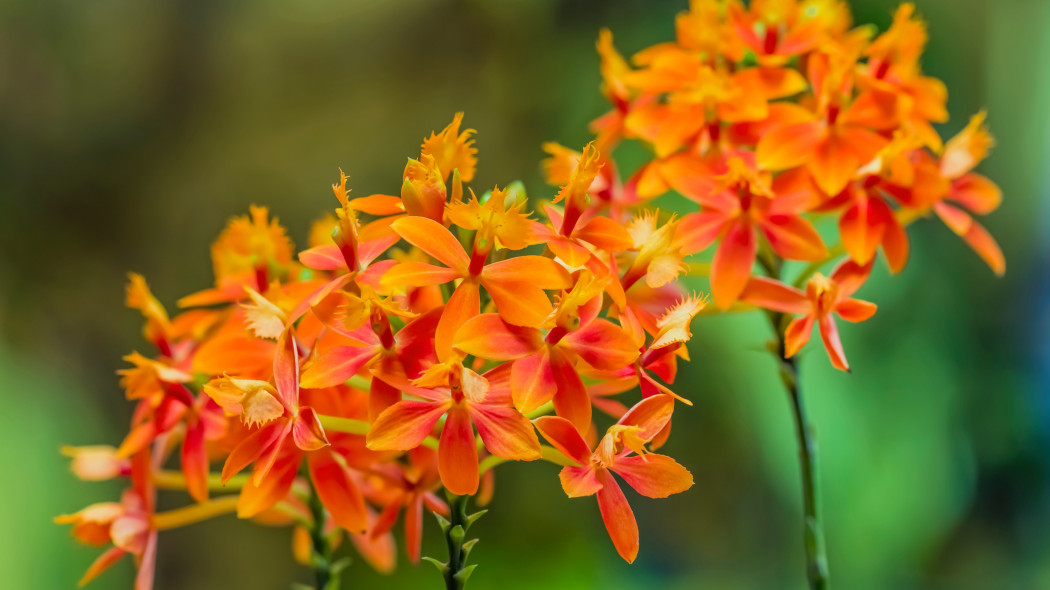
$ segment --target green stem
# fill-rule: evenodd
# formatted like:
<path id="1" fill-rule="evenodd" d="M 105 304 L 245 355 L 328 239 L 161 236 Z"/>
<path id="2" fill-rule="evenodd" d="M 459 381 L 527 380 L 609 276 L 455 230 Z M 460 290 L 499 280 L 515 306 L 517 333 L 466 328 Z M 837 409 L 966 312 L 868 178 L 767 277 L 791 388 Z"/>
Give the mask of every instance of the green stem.
<path id="1" fill-rule="evenodd" d="M 824 541 L 823 527 L 819 512 L 819 498 L 817 482 L 817 444 L 815 432 L 807 418 L 799 382 L 799 371 L 796 357 L 787 357 L 785 332 L 791 317 L 777 312 L 767 312 L 776 337 L 775 352 L 778 362 L 778 373 L 790 399 L 798 444 L 804 508 L 804 542 L 807 576 L 811 590 L 827 590 L 829 586 L 829 570 Z M 770 262 L 759 260 L 769 276 L 776 278 L 781 276 L 782 261 L 777 258 Z"/>
<path id="2" fill-rule="evenodd" d="M 448 520 L 436 512 L 434 513 L 445 536 L 449 558 L 447 562 L 442 563 L 433 558 L 424 557 L 424 559 L 434 564 L 442 573 L 445 582 L 446 590 L 464 590 L 466 582 L 477 565 L 466 565 L 471 550 L 477 542 L 477 539 L 466 540 L 466 533 L 470 526 L 487 511 L 482 511 L 468 515 L 466 511 L 470 496 L 465 495 L 459 496 L 447 493 L 450 512 Z"/>
<path id="3" fill-rule="evenodd" d="M 309 531 L 312 544 L 312 553 L 311 560 L 314 567 L 317 590 L 337 590 L 338 582 L 333 572 L 332 553 L 332 546 L 325 534 L 324 529 L 326 518 L 325 510 L 311 479 L 311 492 L 308 502 L 308 506 L 312 515 L 312 525 Z"/>

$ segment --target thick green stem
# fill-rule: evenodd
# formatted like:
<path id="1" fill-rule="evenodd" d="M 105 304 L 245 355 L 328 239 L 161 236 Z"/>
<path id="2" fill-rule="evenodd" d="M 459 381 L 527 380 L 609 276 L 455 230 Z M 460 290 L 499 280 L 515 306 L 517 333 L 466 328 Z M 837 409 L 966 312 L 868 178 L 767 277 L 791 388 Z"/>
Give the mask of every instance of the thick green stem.
<path id="1" fill-rule="evenodd" d="M 486 512 L 482 511 L 468 515 L 466 511 L 470 496 L 459 496 L 448 494 L 450 515 L 447 520 L 439 514 L 434 513 L 445 536 L 449 558 L 447 562 L 442 563 L 433 558 L 425 557 L 424 559 L 434 564 L 441 572 L 445 582 L 446 590 L 463 590 L 467 581 L 477 565 L 466 565 L 470 552 L 476 543 L 477 539 L 466 540 L 466 532 L 473 523 Z"/>
<path id="2" fill-rule="evenodd" d="M 776 338 L 774 353 L 778 360 L 778 372 L 790 400 L 799 449 L 800 472 L 802 484 L 804 515 L 804 545 L 807 576 L 811 590 L 827 590 L 829 586 L 829 570 L 824 541 L 823 526 L 820 518 L 817 469 L 817 446 L 816 435 L 807 418 L 799 382 L 799 372 L 796 357 L 787 355 L 785 334 L 791 317 L 775 312 L 767 312 Z M 771 262 L 760 259 L 760 263 L 772 278 L 781 278 L 782 262 L 774 256 Z"/>

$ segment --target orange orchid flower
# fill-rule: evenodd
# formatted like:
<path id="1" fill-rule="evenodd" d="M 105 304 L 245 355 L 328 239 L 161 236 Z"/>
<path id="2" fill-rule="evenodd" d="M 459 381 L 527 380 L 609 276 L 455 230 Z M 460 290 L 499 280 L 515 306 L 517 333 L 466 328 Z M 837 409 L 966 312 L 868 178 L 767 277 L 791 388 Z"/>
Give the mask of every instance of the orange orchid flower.
<path id="1" fill-rule="evenodd" d="M 647 497 L 660 498 L 685 491 L 693 485 L 693 478 L 689 471 L 669 457 L 648 452 L 644 446 L 665 428 L 673 412 L 673 397 L 658 394 L 640 401 L 609 429 L 593 451 L 570 420 L 555 416 L 544 416 L 535 421 L 536 427 L 549 443 L 578 464 L 564 467 L 559 474 L 563 489 L 570 498 L 596 495 L 603 521 L 617 551 L 626 562 L 632 563 L 637 556 L 639 545 L 638 529 L 634 515 L 613 473 L 618 475 L 637 492 Z"/>
<path id="2" fill-rule="evenodd" d="M 719 239 L 711 270 L 711 291 L 718 306 L 725 309 L 735 302 L 746 284 L 757 256 L 759 230 L 777 254 L 787 259 L 804 260 L 819 260 L 827 255 L 823 241 L 812 225 L 800 215 L 807 202 L 784 196 L 766 175 L 751 168 L 740 157 L 728 160 L 728 171 L 719 177 L 718 190 L 703 194 L 688 195 L 700 202 L 704 210 L 687 215 L 679 222 L 676 237 L 685 253 L 699 252 Z"/>
<path id="3" fill-rule="evenodd" d="M 983 111 L 972 117 L 966 128 L 947 142 L 939 167 L 941 176 L 950 182 L 949 187 L 931 207 L 950 229 L 965 240 L 992 269 L 998 275 L 1004 275 L 1006 267 L 1005 258 L 998 244 L 985 228 L 975 221 L 971 215 L 958 207 L 964 207 L 977 214 L 987 214 L 995 210 L 1002 201 L 1002 195 L 998 186 L 985 176 L 972 172 L 973 168 L 984 158 L 994 142 L 984 123 L 986 115 Z"/>
<path id="4" fill-rule="evenodd" d="M 510 325 L 496 314 L 481 314 L 467 321 L 456 334 L 455 347 L 460 351 L 488 360 L 513 361 L 510 372 L 510 388 L 515 407 L 522 412 L 529 412 L 552 400 L 558 414 L 569 419 L 582 430 L 587 430 L 591 416 L 590 401 L 576 367 L 577 358 L 597 369 L 611 371 L 630 365 L 638 356 L 638 347 L 622 328 L 597 316 L 602 303 L 604 284 L 584 271 L 572 289 L 562 294 L 555 309 L 541 329 Z"/>
<path id="5" fill-rule="evenodd" d="M 273 362 L 273 383 L 225 377 L 213 380 L 204 386 L 204 392 L 229 415 L 239 416 L 246 425 L 257 426 L 231 451 L 222 471 L 223 483 L 254 462 L 252 476 L 242 491 L 237 514 L 245 518 L 261 513 L 285 496 L 293 481 L 304 451 L 315 451 L 329 444 L 316 412 L 310 406 L 300 406 L 299 362 L 294 332 L 290 327 L 279 337 Z"/>
<path id="6" fill-rule="evenodd" d="M 791 321 L 785 332 L 785 353 L 787 357 L 794 356 L 809 340 L 814 324 L 818 325 L 824 345 L 834 367 L 849 372 L 849 368 L 833 314 L 849 322 L 861 322 L 870 318 L 877 309 L 875 304 L 852 298 L 853 293 L 867 280 L 872 267 L 871 263 L 861 266 L 852 261 L 846 261 L 836 268 L 829 278 L 817 273 L 808 281 L 805 292 L 768 278 L 756 277 L 751 279 L 741 297 L 744 302 L 782 313 L 804 315 Z"/>
<path id="7" fill-rule="evenodd" d="M 292 244 L 285 231 L 276 218 L 270 220 L 268 209 L 264 207 L 252 206 L 248 217 L 233 217 L 212 247 L 212 256 L 216 286 L 184 297 L 178 301 L 179 307 L 194 307 L 240 300 L 243 296 L 243 286 L 252 286 L 258 290 L 265 291 L 271 279 L 286 275 L 292 263 Z"/>
<path id="8" fill-rule="evenodd" d="M 402 262 L 390 269 L 382 278 L 382 285 L 412 287 L 443 284 L 462 278 L 444 309 L 435 334 L 435 346 L 440 359 L 448 358 L 455 333 L 466 320 L 480 313 L 480 287 L 485 287 L 502 318 L 515 325 L 538 325 L 553 308 L 544 290 L 570 287 L 569 274 L 555 261 L 539 256 L 523 256 L 487 263 L 490 254 L 496 247 L 496 240 L 502 241 L 496 227 L 476 232 L 472 256 L 468 255 L 457 239 L 441 224 L 422 217 L 406 217 L 396 221 L 391 227 L 405 240 L 447 266 L 442 267 L 416 262 Z"/>
<path id="9" fill-rule="evenodd" d="M 507 406 L 503 387 L 495 386 L 484 376 L 464 367 L 458 361 L 436 366 L 414 383 L 421 388 L 413 393 L 425 399 L 399 401 L 384 411 L 376 418 L 367 436 L 368 449 L 407 451 L 419 446 L 432 431 L 442 416 L 446 418 L 440 434 L 438 466 L 442 483 L 452 494 L 476 494 L 479 482 L 478 459 L 474 431 L 475 426 L 486 449 L 500 458 L 529 461 L 540 457 L 539 441 L 529 421 L 515 409 Z"/>
<path id="10" fill-rule="evenodd" d="M 131 555 L 136 564 L 137 572 L 134 583 L 134 590 L 152 590 L 157 544 L 157 531 L 153 518 L 154 490 L 149 480 L 151 456 L 149 450 L 143 450 L 133 457 L 130 471 L 131 487 L 125 490 L 120 502 L 106 502 L 93 504 L 75 513 L 58 516 L 54 519 L 55 523 L 73 525 L 72 536 L 84 544 L 100 547 L 112 544 L 110 548 L 93 562 L 77 584 L 82 587 L 110 568 L 126 555 Z"/>

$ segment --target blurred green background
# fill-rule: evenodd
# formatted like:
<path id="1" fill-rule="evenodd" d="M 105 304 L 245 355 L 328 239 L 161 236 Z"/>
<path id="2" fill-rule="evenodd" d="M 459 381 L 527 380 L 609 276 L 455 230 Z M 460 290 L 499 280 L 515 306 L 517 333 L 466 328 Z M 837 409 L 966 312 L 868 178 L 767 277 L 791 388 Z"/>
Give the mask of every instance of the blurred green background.
<path id="1" fill-rule="evenodd" d="M 673 37 L 673 19 L 686 0 L 566 0 L 307 2 L 5 0 L 0 3 L 0 462 L 0 587 L 70 588 L 98 551 L 76 545 L 50 517 L 117 496 L 116 486 L 78 482 L 68 472 L 60 444 L 118 443 L 131 412 L 114 376 L 122 355 L 142 346 L 139 317 L 121 306 L 126 271 L 142 272 L 164 303 L 212 283 L 208 246 L 228 219 L 252 203 L 269 204 L 301 245 L 311 221 L 334 205 L 329 186 L 342 166 L 356 195 L 397 191 L 405 158 L 416 155 L 421 138 L 464 109 L 468 125 L 479 130 L 480 166 L 476 188 L 523 179 L 534 197 L 551 197 L 538 172 L 542 140 L 582 146 L 588 120 L 604 111 L 593 45 L 600 27 L 609 26 L 625 54 Z M 834 586 L 840 589 L 1050 589 L 1050 400 L 1050 339 L 1046 271 L 1050 216 L 1046 204 L 1050 139 L 1050 3 L 1043 0 L 918 0 L 932 35 L 924 67 L 950 87 L 951 134 L 984 106 L 999 145 L 982 169 L 1005 189 L 1005 205 L 985 221 L 1008 255 L 1008 274 L 1000 281 L 944 225 L 932 220 L 910 227 L 913 255 L 903 275 L 890 279 L 883 267 L 861 294 L 881 306 L 873 321 L 842 327 L 854 374 L 835 373 L 816 346 L 802 356 L 803 385 L 820 438 L 823 503 Z M 567 500 L 550 464 L 501 467 L 492 512 L 479 522 L 474 588 L 616 589 L 623 588 L 803 589 L 797 451 L 787 404 L 769 357 L 760 352 L 767 329 L 758 315 L 698 320 L 690 364 L 676 386 L 697 404 L 682 410 L 667 450 L 693 471 L 698 484 L 688 493 L 657 502 L 630 496 L 641 526 L 642 552 L 633 567 L 620 562 L 605 534 L 593 499 Z M 283 588 L 309 574 L 290 560 L 288 530 L 261 528 L 227 518 L 162 535 L 157 589 Z M 436 588 L 441 584 L 429 565 L 410 567 L 402 555 L 398 573 L 382 578 L 356 562 L 345 588 Z M 853 0 L 856 21 L 887 27 L 895 0 Z M 91 585 L 97 589 L 130 587 L 131 568 L 126 562 Z M 431 525 L 424 553 L 445 557 Z"/>

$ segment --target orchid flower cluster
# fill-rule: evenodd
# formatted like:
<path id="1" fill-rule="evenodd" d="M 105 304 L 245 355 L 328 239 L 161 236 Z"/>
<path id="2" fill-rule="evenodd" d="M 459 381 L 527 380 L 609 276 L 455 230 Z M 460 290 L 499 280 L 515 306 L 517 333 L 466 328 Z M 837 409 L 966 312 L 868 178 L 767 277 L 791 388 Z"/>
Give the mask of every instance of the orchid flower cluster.
<path id="1" fill-rule="evenodd" d="M 696 315 L 762 309 L 772 321 L 784 381 L 796 404 L 800 446 L 811 447 L 801 407 L 795 358 L 817 326 L 833 367 L 849 370 L 834 316 L 855 323 L 873 316 L 876 305 L 852 297 L 867 279 L 880 249 L 894 274 L 904 268 L 908 254 L 907 224 L 932 213 L 939 217 L 1000 275 L 1006 267 L 1000 249 L 972 215 L 990 213 L 1002 200 L 997 186 L 972 170 L 993 144 L 980 113 L 958 135 L 944 143 L 931 125 L 947 121 L 945 86 L 918 66 L 927 35 L 911 4 L 901 6 L 887 32 L 852 27 L 846 3 L 831 0 L 696 0 L 676 20 L 677 38 L 623 59 L 606 30 L 598 38 L 603 90 L 614 109 L 591 124 L 597 138 L 579 151 L 548 143 L 545 175 L 560 191 L 533 211 L 519 183 L 477 194 L 469 186 L 478 165 L 472 129 L 462 129 L 462 114 L 423 141 L 421 154 L 406 165 L 399 194 L 351 198 L 345 173 L 333 187 L 338 207 L 309 230 L 309 247 L 296 253 L 283 227 L 261 206 L 231 221 L 211 248 L 216 285 L 178 300 L 179 314 L 171 316 L 139 275 L 130 275 L 126 304 L 142 313 L 151 354 L 131 353 L 121 374 L 126 397 L 136 403 L 128 435 L 118 447 L 67 447 L 76 475 L 85 480 L 124 479 L 128 486 L 119 502 L 105 502 L 59 518 L 81 542 L 108 548 L 84 575 L 83 584 L 129 554 L 138 568 L 136 589 L 151 589 L 159 533 L 230 512 L 262 524 L 291 526 L 294 557 L 317 570 L 318 589 L 337 588 L 341 566 L 332 554 L 345 541 L 380 572 L 393 570 L 397 551 L 391 530 L 403 519 L 403 543 L 411 561 L 419 560 L 424 508 L 434 512 L 449 542 L 450 560 L 439 564 L 450 588 L 461 587 L 470 573 L 464 497 L 485 505 L 494 495 L 494 467 L 509 461 L 546 461 L 561 465 L 560 484 L 569 497 L 594 496 L 615 550 L 629 563 L 639 554 L 637 523 L 619 482 L 652 499 L 683 492 L 694 483 L 688 469 L 656 451 L 668 439 L 673 411 L 690 401 L 672 388 Z M 653 156 L 623 181 L 611 154 L 624 139 L 643 143 Z M 651 200 L 673 190 L 699 206 L 679 217 L 650 208 Z M 818 526 L 808 563 L 812 586 L 827 584 Z M 813 456 L 802 453 L 808 518 L 816 519 Z M 192 502 L 180 509 L 156 511 L 159 490 L 185 490 Z M 678 282 L 685 274 L 709 275 L 713 305 Z M 814 224 L 836 218 L 835 244 L 829 247 Z M 790 281 L 785 261 L 802 262 Z M 819 271 L 841 258 L 828 277 Z"/>
<path id="2" fill-rule="evenodd" d="M 227 512 L 264 523 L 296 526 L 296 553 L 304 560 L 347 537 L 378 570 L 392 569 L 396 553 L 390 530 L 403 511 L 407 554 L 419 559 L 423 507 L 448 516 L 450 507 L 435 493 L 440 487 L 455 495 L 491 496 L 495 464 L 546 459 L 564 466 L 560 478 L 568 496 L 595 496 L 618 552 L 632 562 L 638 551 L 638 527 L 613 472 L 643 495 L 660 498 L 691 487 L 691 473 L 668 457 L 650 452 L 667 439 L 677 396 L 669 388 L 690 335 L 689 323 L 706 304 L 663 277 L 657 288 L 625 289 L 626 276 L 661 276 L 651 245 L 661 229 L 653 216 L 641 215 L 625 226 L 587 205 L 587 192 L 602 167 L 596 151 L 589 147 L 542 223 L 529 214 L 522 190 L 495 188 L 479 196 L 463 185 L 474 177 L 477 157 L 471 130 L 461 131 L 461 114 L 447 128 L 425 140 L 420 156 L 407 164 L 399 194 L 349 198 L 345 173 L 333 187 L 339 208 L 311 228 L 310 247 L 296 255 L 284 229 L 261 207 L 231 221 L 212 247 L 216 286 L 187 296 L 177 303 L 186 310 L 172 318 L 138 275 L 131 275 L 126 304 L 142 312 L 152 356 L 132 352 L 122 373 L 127 398 L 137 403 L 129 434 L 119 447 L 72 448 L 74 472 L 84 479 L 128 478 L 129 488 L 120 502 L 97 504 L 58 520 L 72 524 L 75 537 L 92 545 L 113 545 L 84 576 L 88 580 L 128 553 L 140 567 L 137 588 L 150 588 L 158 532 Z M 195 505 L 155 513 L 157 488 L 185 488 Z M 594 426 L 593 407 L 610 417 L 607 431 Z M 641 395 L 613 397 L 641 385 Z M 165 469 L 177 452 L 180 470 Z M 310 530 L 326 537 L 311 546 Z M 210 464 L 222 461 L 221 473 L 212 474 Z M 538 244 L 557 243 L 544 255 Z M 313 496 L 323 509 L 310 509 Z"/>
<path id="3" fill-rule="evenodd" d="M 591 188 L 591 196 L 618 208 L 637 207 L 671 190 L 698 205 L 698 209 L 668 223 L 671 246 L 664 264 L 671 275 L 683 271 L 686 256 L 713 249 L 709 272 L 712 297 L 720 309 L 761 308 L 798 316 L 788 331 L 789 357 L 804 345 L 817 323 L 834 367 L 849 370 L 832 314 L 853 322 L 870 318 L 876 307 L 849 298 L 864 283 L 880 248 L 892 273 L 904 269 L 910 249 L 905 227 L 917 218 L 935 214 L 1001 276 L 1006 264 L 998 244 L 972 216 L 995 211 L 1003 196 L 991 180 L 972 171 L 993 145 L 981 111 L 961 133 L 944 143 L 932 124 L 947 122 L 947 90 L 941 81 L 924 75 L 919 63 L 928 35 L 911 2 L 900 5 L 888 30 L 875 37 L 873 27 L 852 27 L 848 5 L 840 0 L 751 0 L 749 7 L 736 0 L 695 0 L 676 20 L 676 39 L 637 52 L 628 63 L 614 47 L 610 31 L 602 31 L 599 41 L 603 93 L 615 108 L 592 123 L 596 146 L 604 156 L 603 181 Z M 653 157 L 621 183 L 610 156 L 623 138 L 640 142 L 650 149 Z M 756 260 L 772 276 L 782 260 L 809 262 L 791 286 L 776 276 L 753 277 Z M 557 181 L 577 154 L 554 143 L 547 145 L 549 178 Z M 836 245 L 829 248 L 813 222 L 837 217 Z M 829 278 L 815 271 L 844 254 L 846 259 Z"/>

